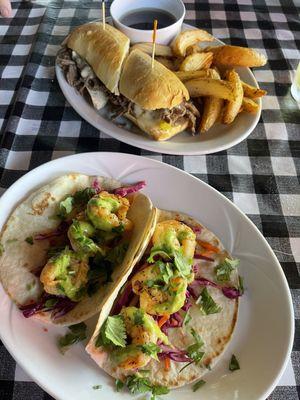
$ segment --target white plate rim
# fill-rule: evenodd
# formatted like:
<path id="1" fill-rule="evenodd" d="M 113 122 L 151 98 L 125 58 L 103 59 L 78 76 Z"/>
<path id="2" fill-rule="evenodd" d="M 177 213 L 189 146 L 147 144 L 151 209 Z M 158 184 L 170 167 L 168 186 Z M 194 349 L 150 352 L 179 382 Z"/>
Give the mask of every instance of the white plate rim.
<path id="1" fill-rule="evenodd" d="M 165 148 L 164 144 L 173 141 L 158 142 L 146 137 L 147 140 L 140 141 L 136 134 L 118 126 L 111 121 L 109 121 L 99 116 L 101 119 L 101 125 L 94 120 L 92 116 L 87 115 L 77 102 L 75 97 L 68 93 L 69 86 L 65 79 L 63 72 L 55 61 L 55 72 L 60 88 L 69 104 L 80 116 L 94 127 L 115 139 L 138 148 L 158 153 L 178 155 L 200 155 L 211 154 L 226 150 L 238 144 L 247 138 L 257 125 L 261 116 L 262 108 L 262 102 L 261 98 L 256 99 L 259 106 L 259 111 L 255 114 L 249 116 L 253 118 L 251 125 L 244 132 L 234 139 L 223 144 L 212 148 L 211 150 L 207 149 L 201 149 L 201 142 L 195 143 L 193 142 L 189 143 L 189 150 L 178 150 Z M 250 68 L 243 68 L 244 71 L 247 71 L 248 76 L 256 87 L 259 87 L 256 79 Z M 98 115 L 96 110 L 83 99 L 84 101 L 91 110 L 94 116 Z M 188 29 L 195 28 L 194 26 L 184 23 L 183 27 Z M 215 41 L 221 44 L 225 44 L 225 43 L 215 37 Z M 126 138 L 123 137 L 124 132 L 126 132 Z M 198 144 L 200 144 L 200 148 L 197 149 Z M 223 135 L 226 141 L 226 134 Z M 111 17 L 106 19 L 110 21 Z M 72 88 L 75 92 L 77 91 L 73 88 Z"/>
<path id="2" fill-rule="evenodd" d="M 108 155 L 112 157 L 128 157 L 136 160 L 139 159 L 146 159 L 154 164 L 161 165 L 163 164 L 165 168 L 178 171 L 183 174 L 203 185 L 207 190 L 211 190 L 215 196 L 218 196 L 237 212 L 240 216 L 250 224 L 267 249 L 270 257 L 276 265 L 281 277 L 281 280 L 285 287 L 289 308 L 289 314 L 290 324 L 289 329 L 290 333 L 285 358 L 277 375 L 274 379 L 272 384 L 268 387 L 258 400 L 264 400 L 272 393 L 286 368 L 292 351 L 295 330 L 294 311 L 292 298 L 286 277 L 278 260 L 270 245 L 256 226 L 236 205 L 225 196 L 207 183 L 183 170 L 173 166 L 151 158 L 126 153 L 108 152 L 86 152 L 71 155 L 52 160 L 37 167 L 28 172 L 11 185 L 0 198 L 0 210 L 2 202 L 5 202 L 10 192 L 14 190 L 15 187 L 23 183 L 24 180 L 40 171 L 61 161 L 64 159 L 69 159 L 79 157 Z M 2 335 L 0 325 L 0 338 L 12 357 L 41 388 L 53 397 L 58 399 L 52 389 L 45 384 L 41 382 L 28 370 L 26 365 L 14 349 L 10 346 Z M 28 191 L 33 190 L 30 187 Z M 65 398 L 60 399 L 65 400 Z"/>

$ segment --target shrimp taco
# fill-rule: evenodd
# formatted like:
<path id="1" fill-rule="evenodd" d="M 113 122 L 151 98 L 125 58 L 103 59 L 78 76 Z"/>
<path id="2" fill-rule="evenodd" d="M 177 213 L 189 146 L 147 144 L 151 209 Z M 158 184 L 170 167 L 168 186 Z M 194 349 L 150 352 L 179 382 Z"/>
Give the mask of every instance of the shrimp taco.
<path id="1" fill-rule="evenodd" d="M 67 325 L 80 322 L 99 312 L 105 299 L 115 285 L 140 256 L 155 220 L 155 211 L 149 198 L 138 192 L 144 185 L 143 181 L 132 186 L 122 187 L 121 183 L 111 178 L 95 177 L 79 174 L 68 174 L 58 178 L 34 192 L 17 206 L 10 216 L 1 233 L 0 279 L 6 292 L 17 305 L 26 317 L 37 317 L 47 322 L 62 325 Z"/>
<path id="2" fill-rule="evenodd" d="M 126 384 L 130 391 L 148 388 L 154 394 L 165 394 L 169 388 L 181 386 L 200 378 L 215 364 L 231 338 L 236 323 L 239 301 L 239 296 L 243 293 L 242 283 L 237 270 L 238 260 L 233 259 L 216 236 L 206 228 L 189 216 L 177 212 L 160 211 L 154 232 L 141 259 L 128 274 L 127 283 L 120 289 L 116 288 L 101 311 L 96 329 L 86 349 L 99 366 L 116 379 Z"/>

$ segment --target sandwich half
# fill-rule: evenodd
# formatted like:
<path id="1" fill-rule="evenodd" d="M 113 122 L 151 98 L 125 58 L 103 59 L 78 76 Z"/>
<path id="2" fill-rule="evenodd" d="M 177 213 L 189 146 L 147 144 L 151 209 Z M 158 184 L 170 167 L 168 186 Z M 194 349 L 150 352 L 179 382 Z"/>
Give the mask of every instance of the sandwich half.
<path id="1" fill-rule="evenodd" d="M 156 60 L 153 65 L 150 56 L 137 49 L 131 51 L 129 55 L 129 38 L 113 27 L 107 24 L 105 30 L 99 21 L 81 26 L 74 30 L 63 43 L 63 48 L 59 51 L 57 61 L 63 70 L 68 83 L 73 86 L 83 95 L 88 95 L 94 107 L 99 110 L 109 102 L 113 110 L 111 114 L 112 119 L 124 115 L 155 140 L 166 140 L 186 129 L 194 133 L 196 125 L 196 119 L 199 115 L 199 111 L 189 100 L 189 94 L 186 88 L 177 76 Z"/>

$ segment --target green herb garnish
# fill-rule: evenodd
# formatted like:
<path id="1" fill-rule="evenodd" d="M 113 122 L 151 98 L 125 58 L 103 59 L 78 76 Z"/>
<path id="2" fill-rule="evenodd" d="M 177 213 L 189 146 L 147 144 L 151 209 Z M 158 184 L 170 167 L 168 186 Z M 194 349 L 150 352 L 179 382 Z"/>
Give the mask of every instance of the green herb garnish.
<path id="1" fill-rule="evenodd" d="M 144 314 L 142 310 L 141 309 L 137 309 L 134 313 L 133 315 L 134 319 L 134 325 L 138 325 L 137 326 L 145 324 L 144 323 Z"/>
<path id="2" fill-rule="evenodd" d="M 82 322 L 77 324 L 69 326 L 68 329 L 71 331 L 64 336 L 60 337 L 58 341 L 58 345 L 61 351 L 64 353 L 71 345 L 86 339 L 86 329 L 87 327 L 85 323 Z"/>
<path id="3" fill-rule="evenodd" d="M 103 346 L 111 345 L 112 344 L 116 346 L 122 347 L 126 347 L 126 330 L 124 321 L 122 316 L 118 315 L 116 316 L 109 316 L 101 328 L 97 339 L 95 343 L 96 347 Z"/>
<path id="4" fill-rule="evenodd" d="M 189 315 L 189 310 L 188 310 L 185 315 L 183 320 L 183 324 L 186 325 L 190 322 L 192 318 L 190 314 Z"/>
<path id="5" fill-rule="evenodd" d="M 115 382 L 115 384 L 117 392 L 121 391 L 124 386 L 124 384 L 120 379 L 116 379 Z"/>
<path id="6" fill-rule="evenodd" d="M 28 244 L 33 245 L 33 238 L 31 235 L 29 238 L 28 236 L 25 240 Z"/>
<path id="7" fill-rule="evenodd" d="M 205 287 L 202 291 L 199 297 L 196 302 L 201 308 L 202 312 L 206 315 L 218 313 L 222 310 L 222 307 L 218 306 L 213 299 L 209 293 L 207 288 Z"/>
<path id="8" fill-rule="evenodd" d="M 102 385 L 94 385 L 92 388 L 95 390 L 101 389 L 102 387 Z"/>
<path id="9" fill-rule="evenodd" d="M 158 354 L 161 350 L 160 347 L 155 344 L 150 342 L 150 343 L 145 344 L 141 346 L 142 352 L 148 355 L 149 355 L 156 360 L 158 360 L 157 352 Z"/>
<path id="10" fill-rule="evenodd" d="M 125 384 L 127 387 L 131 394 L 138 394 L 150 392 L 151 394 L 151 400 L 155 400 L 157 396 L 167 394 L 169 393 L 169 389 L 167 387 L 158 385 L 152 385 L 150 381 L 147 378 L 138 376 L 139 375 L 131 375 L 126 378 Z"/>
<path id="11" fill-rule="evenodd" d="M 241 295 L 245 294 L 244 293 L 244 281 L 243 277 L 239 275 L 238 280 L 238 289 Z"/>
<path id="12" fill-rule="evenodd" d="M 236 355 L 232 355 L 229 365 L 229 370 L 232 371 L 232 372 L 240 369 L 240 366 L 238 361 L 235 356 Z"/>
<path id="13" fill-rule="evenodd" d="M 4 248 L 2 244 L 0 242 L 0 256 L 2 256 L 4 252 Z"/>
<path id="14" fill-rule="evenodd" d="M 204 344 L 203 340 L 202 339 L 198 333 L 192 328 L 191 331 L 191 333 L 195 340 L 195 343 L 187 347 L 187 355 L 192 359 L 195 364 L 198 364 L 202 359 L 205 353 L 201 350 Z"/>
<path id="15" fill-rule="evenodd" d="M 36 283 L 37 282 L 33 281 L 32 282 L 27 284 L 26 286 L 26 290 L 29 291 L 35 287 Z"/>
<path id="16" fill-rule="evenodd" d="M 155 263 L 154 257 L 158 255 L 162 257 L 162 258 L 171 259 L 171 254 L 168 253 L 167 249 L 163 249 L 155 247 L 154 246 L 151 250 L 150 254 L 147 260 L 147 262 L 151 263 Z"/>
<path id="17" fill-rule="evenodd" d="M 49 299 L 45 301 L 45 308 L 50 309 L 52 308 L 57 304 L 58 300 L 59 299 L 53 298 L 51 299 Z"/>
<path id="18" fill-rule="evenodd" d="M 58 214 L 57 216 L 62 219 L 66 219 L 67 216 L 71 213 L 73 209 L 74 199 L 72 196 L 68 196 L 67 198 L 59 203 L 59 209 Z"/>
<path id="19" fill-rule="evenodd" d="M 230 281 L 231 272 L 236 269 L 240 261 L 237 259 L 233 259 L 225 258 L 219 265 L 215 267 L 215 271 L 217 280 L 219 282 L 226 282 Z"/>
<path id="20" fill-rule="evenodd" d="M 193 392 L 195 392 L 200 388 L 206 383 L 204 380 L 200 380 L 198 381 L 192 386 Z"/>

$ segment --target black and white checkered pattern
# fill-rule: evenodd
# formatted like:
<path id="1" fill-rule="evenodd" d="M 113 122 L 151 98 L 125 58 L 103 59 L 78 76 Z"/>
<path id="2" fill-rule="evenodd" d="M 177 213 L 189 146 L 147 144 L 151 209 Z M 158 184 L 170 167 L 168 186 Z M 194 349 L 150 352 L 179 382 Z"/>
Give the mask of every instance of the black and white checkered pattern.
<path id="1" fill-rule="evenodd" d="M 153 154 L 119 142 L 100 132 L 83 120 L 66 102 L 55 78 L 54 59 L 60 43 L 73 27 L 100 17 L 100 1 L 41 0 L 34 3 L 13 1 L 13 19 L 0 19 L 0 124 L 1 132 L 0 185 L 2 192 L 29 170 L 49 160 L 78 152 L 97 151 L 114 151 L 145 155 L 181 168 L 207 182 L 225 195 L 250 217 L 267 239 L 277 256 L 286 275 L 293 297 L 295 309 L 296 335 L 292 356 L 285 373 L 270 399 L 294 400 L 300 398 L 300 286 L 299 271 L 300 255 L 300 187 L 299 183 L 300 157 L 300 117 L 299 106 L 290 96 L 290 85 L 293 71 L 299 62 L 300 35 L 299 8 L 290 0 L 185 0 L 187 11 L 186 22 L 208 30 L 215 36 L 227 43 L 252 47 L 267 55 L 269 61 L 267 65 L 254 71 L 259 84 L 268 91 L 268 96 L 263 99 L 263 111 L 258 125 L 248 139 L 226 151 L 206 156 L 170 156 Z M 51 399 L 16 364 L 0 341 L 0 400 L 32 400 Z"/>

